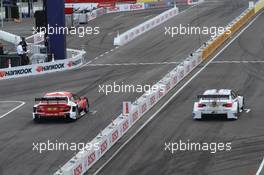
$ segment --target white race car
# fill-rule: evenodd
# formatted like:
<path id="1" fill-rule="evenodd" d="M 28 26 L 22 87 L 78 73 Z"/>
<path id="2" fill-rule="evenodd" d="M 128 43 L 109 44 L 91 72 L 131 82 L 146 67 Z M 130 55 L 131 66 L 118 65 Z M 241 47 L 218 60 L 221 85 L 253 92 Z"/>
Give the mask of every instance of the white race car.
<path id="1" fill-rule="evenodd" d="M 204 95 L 198 95 L 198 97 L 199 101 L 194 103 L 193 114 L 193 119 L 201 119 L 204 117 L 223 116 L 228 118 L 226 119 L 238 119 L 238 117 L 239 113 L 243 111 L 244 107 L 244 97 L 242 96 L 237 95 L 233 90 L 225 89 L 219 89 L 221 90 L 213 89 L 209 89 L 211 90 L 207 90 L 202 94 Z"/>

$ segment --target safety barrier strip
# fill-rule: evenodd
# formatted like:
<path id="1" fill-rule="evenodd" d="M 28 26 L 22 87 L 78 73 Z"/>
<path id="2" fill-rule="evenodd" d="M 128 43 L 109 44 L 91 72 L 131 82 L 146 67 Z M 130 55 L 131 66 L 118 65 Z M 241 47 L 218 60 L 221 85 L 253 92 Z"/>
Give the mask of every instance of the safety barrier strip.
<path id="1" fill-rule="evenodd" d="M 133 40 L 139 36 L 149 31 L 159 25 L 165 22 L 175 16 L 179 13 L 179 9 L 176 7 L 174 7 L 149 20 L 121 34 L 114 38 L 114 45 L 123 45 Z"/>
<path id="2" fill-rule="evenodd" d="M 239 17 L 238 17 L 230 23 L 227 27 L 228 29 L 229 27 L 229 31 L 227 30 L 221 35 L 215 38 L 208 42 L 208 44 L 204 50 L 202 55 L 203 59 L 207 59 L 212 54 L 228 39 L 242 27 L 254 16 L 255 12 L 254 8 L 253 8 L 245 10 Z"/>
<path id="3" fill-rule="evenodd" d="M 254 9 L 255 13 L 257 13 L 264 8 L 264 0 L 259 0 L 256 4 Z"/>
<path id="4" fill-rule="evenodd" d="M 89 147 L 84 149 L 78 153 L 72 158 L 62 167 L 53 175 L 82 175 L 88 171 L 120 138 L 147 112 L 156 104 L 182 80 L 196 68 L 203 61 L 204 51 L 208 48 L 205 46 L 203 46 L 193 53 L 158 82 L 154 85 L 156 90 L 146 93 L 138 99 L 132 104 L 130 112 L 128 116 L 121 114 L 110 124 L 91 141 Z M 218 42 L 213 45 L 218 46 L 220 42 L 230 35 L 225 34 L 217 37 Z M 233 31 L 239 30 L 237 28 L 245 22 L 239 22 L 239 25 L 234 22 L 230 25 Z M 246 11 L 248 17 L 243 17 L 244 20 L 250 17 L 251 13 L 251 9 L 248 11 Z M 97 146 L 91 146 L 92 145 L 99 145 Z M 245 11 L 243 14 L 245 15 Z"/>

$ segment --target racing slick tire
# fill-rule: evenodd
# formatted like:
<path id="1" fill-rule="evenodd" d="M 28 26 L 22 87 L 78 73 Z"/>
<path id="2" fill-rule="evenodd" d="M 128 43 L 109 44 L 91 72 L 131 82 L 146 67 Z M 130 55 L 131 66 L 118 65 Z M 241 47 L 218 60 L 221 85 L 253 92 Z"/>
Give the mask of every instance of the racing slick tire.
<path id="1" fill-rule="evenodd" d="M 89 102 L 86 98 L 86 106 L 84 110 L 85 113 L 88 113 L 89 111 Z"/>
<path id="2" fill-rule="evenodd" d="M 243 97 L 243 101 L 241 109 L 243 112 L 245 108 L 245 101 Z"/>
<path id="3" fill-rule="evenodd" d="M 35 118 L 32 120 L 36 123 L 39 123 L 40 121 L 40 119 L 39 118 Z"/>
<path id="4" fill-rule="evenodd" d="M 236 114 L 237 118 L 235 119 L 232 120 L 237 120 L 240 116 L 240 107 L 238 105 Z"/>

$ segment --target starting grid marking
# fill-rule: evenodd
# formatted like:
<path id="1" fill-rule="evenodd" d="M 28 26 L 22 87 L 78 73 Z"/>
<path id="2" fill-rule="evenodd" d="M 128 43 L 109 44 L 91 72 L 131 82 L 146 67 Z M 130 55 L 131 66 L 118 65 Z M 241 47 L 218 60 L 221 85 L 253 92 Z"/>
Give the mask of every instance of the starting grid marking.
<path id="1" fill-rule="evenodd" d="M 254 63 L 252 64 L 260 63 L 264 63 L 264 61 L 214 61 L 210 63 L 215 64 L 241 64 L 241 63 L 245 64 L 249 64 Z"/>
<path id="2" fill-rule="evenodd" d="M 18 103 L 20 104 L 4 114 L 0 116 L 0 119 L 5 117 L 16 110 L 20 108 L 24 105 L 25 105 L 25 102 L 21 101 L 0 101 L 0 105 L 2 103 Z"/>

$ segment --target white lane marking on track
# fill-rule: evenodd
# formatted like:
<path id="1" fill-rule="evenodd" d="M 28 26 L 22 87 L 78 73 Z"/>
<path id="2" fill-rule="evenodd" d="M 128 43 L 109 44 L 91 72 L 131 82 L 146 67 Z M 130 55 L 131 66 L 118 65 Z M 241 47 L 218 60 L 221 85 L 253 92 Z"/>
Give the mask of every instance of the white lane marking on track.
<path id="1" fill-rule="evenodd" d="M 100 66 L 131 66 L 146 65 L 166 65 L 175 64 L 179 64 L 182 62 L 155 62 L 151 63 L 125 63 L 109 64 L 88 64 L 85 66 L 93 66 L 91 67 Z"/>
<path id="2" fill-rule="evenodd" d="M 154 15 L 150 15 L 143 17 L 143 19 L 149 18 L 153 16 Z"/>
<path id="3" fill-rule="evenodd" d="M 186 9 L 177 14 L 177 16 L 180 14 L 184 13 L 190 9 L 199 5 L 201 3 L 197 4 L 196 4 L 190 7 L 189 7 Z M 96 59 L 92 59 L 92 60 L 88 62 L 81 66 L 79 67 L 82 68 L 86 66 L 95 60 Z M 117 46 L 113 49 L 117 49 L 121 47 L 120 46 Z M 102 54 L 98 57 L 103 57 L 105 54 L 106 53 Z"/>
<path id="4" fill-rule="evenodd" d="M 252 110 L 250 109 L 245 109 L 245 112 L 248 113 Z"/>
<path id="5" fill-rule="evenodd" d="M 97 175 L 112 159 L 128 144 L 143 128 L 159 113 L 178 95 L 186 86 L 202 72 L 209 64 L 213 61 L 229 46 L 246 30 L 254 23 L 259 16 L 263 14 L 264 10 L 263 12 L 257 15 L 251 22 L 247 24 L 245 28 L 240 31 L 230 42 L 226 45 L 210 60 L 197 72 L 181 87 L 175 93 L 152 115 L 137 131 L 126 141 L 121 145 L 107 161 L 95 171 L 94 175 Z"/>
<path id="6" fill-rule="evenodd" d="M 243 64 L 256 63 L 264 63 L 264 61 L 249 61 L 243 60 L 245 61 L 215 61 L 211 63 L 214 64 L 238 64 L 245 63 Z"/>
<path id="7" fill-rule="evenodd" d="M 19 103 L 21 104 L 17 106 L 11 110 L 4 114 L 0 116 L 0 119 L 5 117 L 11 113 L 18 109 L 24 105 L 25 105 L 25 102 L 21 101 L 0 101 L 0 103 Z"/>
<path id="8" fill-rule="evenodd" d="M 262 162 L 256 174 L 256 175 L 260 175 L 261 172 L 264 166 L 264 157 L 262 161 Z"/>

